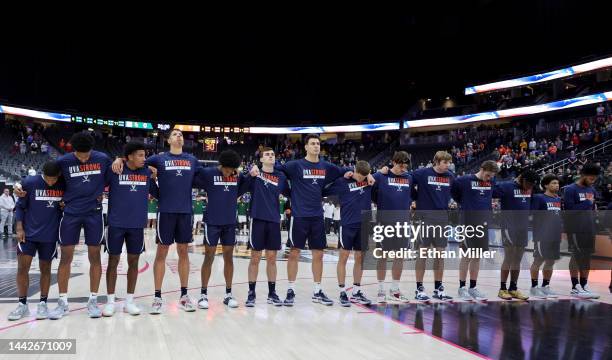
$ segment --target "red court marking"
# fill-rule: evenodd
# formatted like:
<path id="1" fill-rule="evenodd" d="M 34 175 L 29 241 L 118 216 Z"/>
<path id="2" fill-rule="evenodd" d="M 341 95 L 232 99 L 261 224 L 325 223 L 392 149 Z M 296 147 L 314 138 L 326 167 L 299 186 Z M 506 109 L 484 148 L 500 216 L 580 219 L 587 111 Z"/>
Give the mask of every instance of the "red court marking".
<path id="1" fill-rule="evenodd" d="M 147 261 L 145 261 L 145 263 L 143 267 L 137 270 L 139 274 L 145 272 L 150 266 L 149 262 Z M 116 275 L 120 275 L 127 276 L 127 273 L 119 273 Z"/>

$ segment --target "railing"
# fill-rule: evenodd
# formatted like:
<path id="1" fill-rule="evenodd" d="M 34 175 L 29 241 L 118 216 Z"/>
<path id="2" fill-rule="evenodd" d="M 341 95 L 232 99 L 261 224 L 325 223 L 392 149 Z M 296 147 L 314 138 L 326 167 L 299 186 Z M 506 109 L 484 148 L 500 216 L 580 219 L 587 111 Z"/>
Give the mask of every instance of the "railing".
<path id="1" fill-rule="evenodd" d="M 604 142 L 591 147 L 585 150 L 580 152 L 580 153 L 585 155 L 586 157 L 593 156 L 600 151 L 602 153 L 606 151 L 606 149 L 612 147 L 612 139 L 611 139 Z M 548 165 L 538 170 L 539 172 L 544 173 L 550 170 L 555 170 L 559 168 L 565 169 L 565 167 L 569 160 L 569 157 L 568 157 L 554 163 Z"/>

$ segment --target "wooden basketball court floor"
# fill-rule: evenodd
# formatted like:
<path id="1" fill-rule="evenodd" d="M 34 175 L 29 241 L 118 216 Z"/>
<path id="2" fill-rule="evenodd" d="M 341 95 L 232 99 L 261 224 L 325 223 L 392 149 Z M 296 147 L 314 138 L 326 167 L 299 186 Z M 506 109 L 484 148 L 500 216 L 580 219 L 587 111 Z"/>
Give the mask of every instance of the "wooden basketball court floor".
<path id="1" fill-rule="evenodd" d="M 309 253 L 305 251 L 300 262 L 294 308 L 274 307 L 265 303 L 267 288 L 264 260 L 260 265 L 259 281 L 257 286 L 258 302 L 255 308 L 246 308 L 248 253 L 242 249 L 236 253 L 233 292 L 241 305 L 236 310 L 223 306 L 224 285 L 222 256 L 216 258 L 209 287 L 210 309 L 187 314 L 178 308 L 179 288 L 176 251 L 170 251 L 163 288 L 165 307 L 162 315 L 147 314 L 153 295 L 154 230 L 146 230 L 146 252 L 141 256 L 136 301 L 143 310 L 140 316 L 131 316 L 121 311 L 126 287 L 126 276 L 119 275 L 117 286 L 119 311 L 111 318 L 89 319 L 85 306 L 89 292 L 87 251 L 82 244 L 75 255 L 69 287 L 70 314 L 61 320 L 36 320 L 32 317 L 12 322 L 6 321 L 6 316 L 16 305 L 15 285 L 16 257 L 14 240 L 0 242 L 0 333 L 0 339 L 76 339 L 77 355 L 0 355 L 0 359 L 336 359 L 344 358 L 361 359 L 442 359 L 503 358 L 512 359 L 545 358 L 612 359 L 612 296 L 609 291 L 610 271 L 597 271 L 591 276 L 590 287 L 601 295 L 600 300 L 579 300 L 565 296 L 557 300 L 542 300 L 505 302 L 496 298 L 499 282 L 499 271 L 482 270 L 478 285 L 490 297 L 487 303 L 418 304 L 414 303 L 342 307 L 338 305 L 338 289 L 336 277 L 336 250 L 326 251 L 322 288 L 336 303 L 330 307 L 311 302 L 312 282 Z M 200 268 L 203 260 L 201 234 L 191 247 L 190 293 L 196 301 L 200 292 Z M 38 301 L 38 269 L 35 258 L 30 275 L 29 307 L 33 315 Z M 551 284 L 557 291 L 566 295 L 570 289 L 568 271 L 556 271 Z M 362 285 L 368 297 L 375 301 L 377 284 L 374 271 L 365 271 Z M 286 261 L 279 255 L 277 291 L 284 299 L 287 284 Z M 458 287 L 458 271 L 448 270 L 445 275 L 446 291 L 455 297 Z M 401 289 L 412 298 L 414 290 L 414 272 L 404 271 Z M 54 261 L 49 307 L 54 309 L 58 293 L 56 279 L 58 261 Z M 530 283 L 528 271 L 523 270 L 518 287 L 528 293 Z M 105 282 L 103 273 L 98 302 L 105 303 Z M 433 280 L 429 270 L 424 281 L 431 294 Z M 127 264 L 123 258 L 118 272 L 124 275 Z M 352 284 L 350 263 L 347 273 L 347 287 Z M 390 287 L 390 272 L 386 289 Z M 107 262 L 103 255 L 103 269 Z"/>

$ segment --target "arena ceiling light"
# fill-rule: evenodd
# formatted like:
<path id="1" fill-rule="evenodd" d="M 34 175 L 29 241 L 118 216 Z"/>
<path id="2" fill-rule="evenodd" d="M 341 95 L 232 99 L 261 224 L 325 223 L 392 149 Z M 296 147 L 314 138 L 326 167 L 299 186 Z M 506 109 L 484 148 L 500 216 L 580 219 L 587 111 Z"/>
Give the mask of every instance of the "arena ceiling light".
<path id="1" fill-rule="evenodd" d="M 465 95 L 469 95 L 507 89 L 509 88 L 529 85 L 568 77 L 596 70 L 612 67 L 612 57 L 598 60 L 574 66 L 539 74 L 532 75 L 518 78 L 480 85 L 467 87 L 465 89 Z"/>
<path id="2" fill-rule="evenodd" d="M 555 111 L 604 102 L 612 100 L 612 91 L 608 92 L 585 96 L 538 105 L 508 109 L 449 117 L 404 121 L 403 128 L 406 129 L 435 126 L 458 125 L 469 123 L 515 117 Z"/>
<path id="3" fill-rule="evenodd" d="M 71 115 L 69 114 L 58 113 L 41 111 L 22 108 L 4 105 L 0 105 L 0 113 L 10 114 L 11 115 L 22 116 L 46 120 L 66 122 L 71 122 Z"/>

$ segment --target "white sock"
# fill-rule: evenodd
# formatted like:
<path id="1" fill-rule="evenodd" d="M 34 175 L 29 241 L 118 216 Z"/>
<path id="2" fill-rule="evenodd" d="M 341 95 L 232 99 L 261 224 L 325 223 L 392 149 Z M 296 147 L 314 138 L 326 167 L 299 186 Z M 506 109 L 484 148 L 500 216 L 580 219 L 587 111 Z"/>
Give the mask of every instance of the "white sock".
<path id="1" fill-rule="evenodd" d="M 135 295 L 131 294 L 128 293 L 126 297 L 126 302 L 129 303 L 133 303 L 134 296 Z"/>
<path id="2" fill-rule="evenodd" d="M 379 280 L 378 282 L 379 292 L 384 292 L 385 290 L 385 284 L 384 280 Z"/>
<path id="3" fill-rule="evenodd" d="M 91 294 L 90 292 L 90 299 L 98 300 L 97 299 L 97 293 L 92 292 Z"/>
<path id="4" fill-rule="evenodd" d="M 66 293 L 60 293 L 59 296 L 59 298 L 63 300 L 67 305 L 68 303 L 68 298 Z"/>
<path id="5" fill-rule="evenodd" d="M 399 281 L 394 280 L 392 281 L 391 290 L 394 291 L 399 291 Z"/>
<path id="6" fill-rule="evenodd" d="M 321 289 L 320 283 L 315 282 L 313 287 L 314 291 L 315 294 L 319 292 Z"/>
<path id="7" fill-rule="evenodd" d="M 340 292 L 345 292 L 345 286 L 343 285 L 338 287 L 340 288 Z"/>
<path id="8" fill-rule="evenodd" d="M 289 281 L 288 284 L 288 289 L 293 290 L 294 290 L 294 288 L 295 282 L 293 281 Z"/>
<path id="9" fill-rule="evenodd" d="M 115 294 L 108 294 L 107 297 L 107 303 L 115 303 Z"/>
<path id="10" fill-rule="evenodd" d="M 360 286 L 354 285 L 353 287 L 352 294 L 357 294 L 360 290 Z"/>

